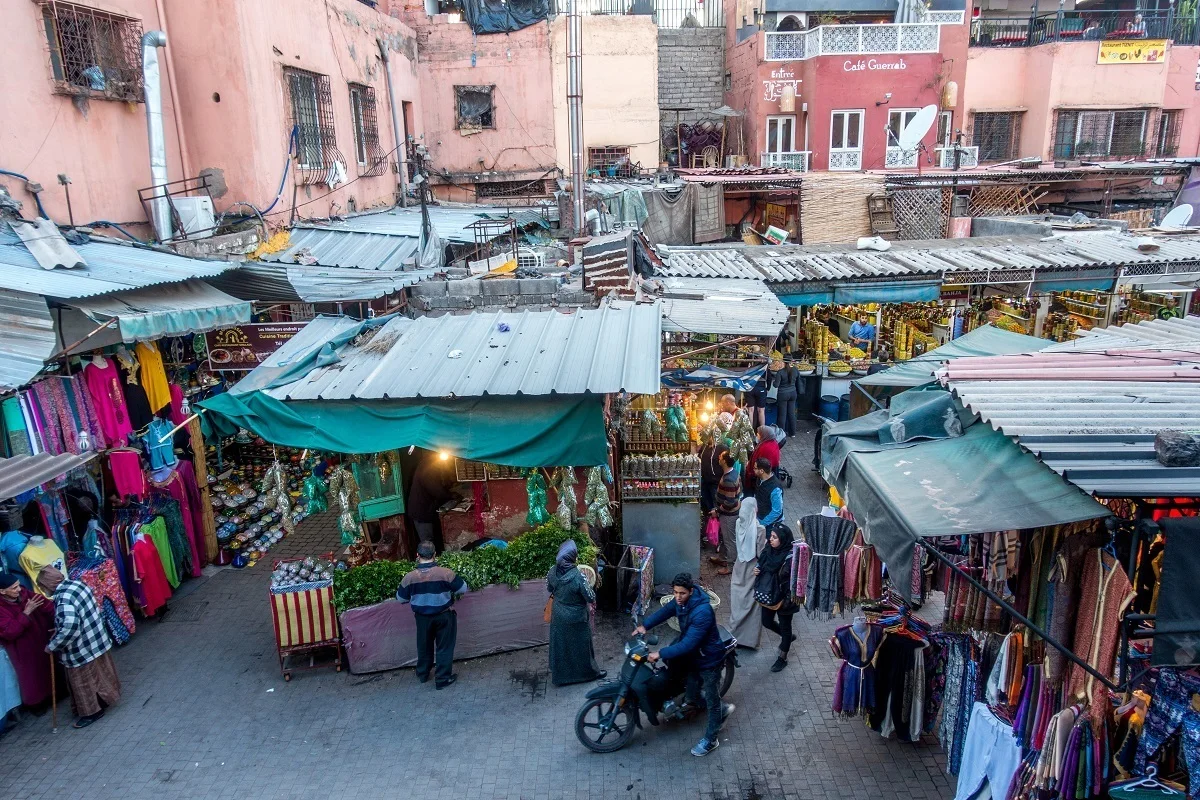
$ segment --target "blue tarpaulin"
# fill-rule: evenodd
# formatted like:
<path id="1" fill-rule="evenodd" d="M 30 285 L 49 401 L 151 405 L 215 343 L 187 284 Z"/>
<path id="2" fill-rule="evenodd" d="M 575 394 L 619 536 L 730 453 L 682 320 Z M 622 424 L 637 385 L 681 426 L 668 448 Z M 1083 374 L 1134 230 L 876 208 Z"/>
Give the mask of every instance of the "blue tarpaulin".
<path id="1" fill-rule="evenodd" d="M 834 289 L 834 302 L 841 304 L 876 303 L 921 302 L 935 301 L 940 298 L 941 284 L 940 278 L 926 281 L 893 281 L 837 285 Z"/>
<path id="2" fill-rule="evenodd" d="M 681 369 L 665 371 L 661 373 L 661 383 L 666 388 L 690 388 L 715 387 L 746 392 L 751 391 L 766 371 L 768 365 L 764 364 L 744 370 L 730 370 L 712 366 L 701 367 L 690 371 Z"/>

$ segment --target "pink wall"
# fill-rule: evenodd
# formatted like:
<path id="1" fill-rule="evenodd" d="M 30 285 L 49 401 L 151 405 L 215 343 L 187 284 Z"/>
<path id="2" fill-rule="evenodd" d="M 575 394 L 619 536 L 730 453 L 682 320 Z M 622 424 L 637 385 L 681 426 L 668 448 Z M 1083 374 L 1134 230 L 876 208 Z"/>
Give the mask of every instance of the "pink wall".
<path id="1" fill-rule="evenodd" d="M 942 25 L 940 53 L 867 55 L 861 56 L 828 55 L 795 62 L 763 62 L 763 35 L 759 33 L 740 43 L 727 52 L 726 65 L 731 74 L 732 90 L 726 93 L 726 102 L 736 109 L 745 111 L 746 148 L 753 163 L 758 163 L 759 154 L 765 150 L 766 117 L 781 114 L 779 97 L 782 86 L 791 81 L 797 81 L 795 149 L 803 151 L 806 116 L 801 104 L 808 103 L 807 118 L 811 169 L 827 170 L 832 110 L 865 110 L 863 129 L 863 168 L 883 169 L 887 140 L 884 132 L 890 109 L 918 108 L 931 104 L 939 105 L 944 84 L 956 80 L 960 88 L 953 126 L 962 127 L 962 88 L 966 72 L 967 26 Z M 926 137 L 925 144 L 933 151 L 936 127 Z M 889 91 L 891 100 L 878 105 Z"/>
<path id="2" fill-rule="evenodd" d="M 348 162 L 348 179 L 357 178 L 347 81 L 360 82 L 375 87 L 381 149 L 394 149 L 388 101 L 376 39 L 383 38 L 390 46 L 397 99 L 414 102 L 414 119 L 421 119 L 414 32 L 401 22 L 351 0 L 163 0 L 166 20 L 158 18 L 154 0 L 121 0 L 122 5 L 89 0 L 90 7 L 137 18 L 145 30 L 164 29 L 168 35 L 167 51 L 161 53 L 164 121 L 169 178 L 182 179 L 185 154 L 193 177 L 206 166 L 223 170 L 229 191 L 215 202 L 219 210 L 241 200 L 264 208 L 274 199 L 287 154 L 288 128 L 282 66 L 293 66 L 330 76 L 338 146 Z M 11 33 L 0 55 L 0 68 L 6 76 L 5 102 L 0 104 L 0 168 L 22 172 L 45 187 L 43 201 L 52 219 L 67 223 L 66 202 L 55 176 L 64 172 L 72 178 L 71 197 L 76 223 L 105 219 L 121 223 L 145 223 L 136 190 L 150 185 L 144 105 L 92 98 L 83 114 L 68 97 L 53 94 L 47 47 L 38 5 L 24 0 L 0 0 Z M 324 198 L 329 188 L 319 185 L 299 190 L 297 203 L 319 198 L 299 210 L 306 217 L 347 210 L 351 197 L 359 209 L 392 201 L 397 177 L 390 172 L 342 186 Z M 19 180 L 1 178 L 17 198 L 33 207 Z M 276 212 L 289 208 L 293 191 L 290 178 Z M 174 64 L 179 101 L 170 92 L 168 64 Z M 181 152 L 176 123 L 182 127 L 188 150 Z"/>
<path id="3" fill-rule="evenodd" d="M 27 0 L 0 0 L 0 19 L 4 19 L 5 41 L 0 50 L 0 74 L 4 75 L 3 99 L 0 103 L 0 168 L 25 174 L 44 188 L 42 199 L 49 216 L 63 225 L 68 222 L 67 203 L 55 176 L 63 172 L 71 178 L 71 200 L 76 224 L 103 219 L 119 223 L 146 220 L 136 192 L 151 183 L 146 137 L 145 105 L 105 99 L 90 99 L 80 111 L 71 97 L 53 94 L 53 79 L 40 6 Z M 153 0 L 123 0 L 118 4 L 102 0 L 90 3 L 91 7 L 139 19 L 146 31 L 161 27 Z M 171 116 L 176 106 L 164 76 L 163 106 L 170 179 L 180 179 L 180 153 Z M 19 180 L 0 175 L 0 180 L 25 207 L 26 216 L 36 215 L 33 199 Z"/>
<path id="4" fill-rule="evenodd" d="M 541 23 L 507 35 L 474 36 L 466 23 L 449 23 L 446 15 L 425 16 L 417 14 L 408 17 L 417 30 L 420 53 L 418 72 L 422 91 L 425 139 L 434 172 L 452 172 L 455 183 L 474 184 L 477 176 L 499 180 L 535 177 L 554 170 L 556 159 L 550 44 L 547 26 Z M 495 127 L 465 135 L 456 128 L 454 85 L 493 85 Z M 438 194 L 445 194 L 454 187 L 438 186 Z M 468 199 L 471 193 L 467 190 L 455 199 Z"/>
<path id="5" fill-rule="evenodd" d="M 1025 109 L 1021 132 L 1021 154 L 1052 158 L 1054 110 L 1060 108 L 1123 108 L 1150 107 L 1185 110 L 1180 140 L 1180 156 L 1196 155 L 1197 137 L 1200 133 L 1200 114 L 1195 83 L 1198 47 L 1170 47 L 1165 61 L 1151 64 L 1097 65 L 1099 42 L 1073 42 L 1043 45 L 1030 48 L 970 48 L 964 94 L 967 112 Z"/>

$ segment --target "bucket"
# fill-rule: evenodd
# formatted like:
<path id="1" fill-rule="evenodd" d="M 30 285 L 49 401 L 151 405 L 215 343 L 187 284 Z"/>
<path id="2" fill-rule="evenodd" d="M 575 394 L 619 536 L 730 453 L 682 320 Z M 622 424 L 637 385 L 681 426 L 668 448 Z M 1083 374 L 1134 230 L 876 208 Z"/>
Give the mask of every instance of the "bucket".
<path id="1" fill-rule="evenodd" d="M 838 404 L 838 421 L 847 421 L 850 417 L 850 398 L 849 394 L 842 394 Z"/>
<path id="2" fill-rule="evenodd" d="M 836 396 L 828 395 L 822 395 L 818 407 L 818 413 L 820 416 L 830 420 L 838 421 L 839 407 L 839 401 Z"/>

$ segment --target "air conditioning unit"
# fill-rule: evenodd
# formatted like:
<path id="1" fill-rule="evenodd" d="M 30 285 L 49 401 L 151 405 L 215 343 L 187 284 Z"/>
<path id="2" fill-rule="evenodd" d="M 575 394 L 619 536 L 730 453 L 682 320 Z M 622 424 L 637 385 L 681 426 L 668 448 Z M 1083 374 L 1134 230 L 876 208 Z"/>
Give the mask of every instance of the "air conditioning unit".
<path id="1" fill-rule="evenodd" d="M 521 246 L 518 250 L 517 262 L 519 268 L 523 269 L 542 270 L 545 266 L 545 258 L 544 254 Z"/>
<path id="2" fill-rule="evenodd" d="M 207 196 L 173 198 L 172 203 L 181 223 L 182 231 L 175 231 L 175 238 L 182 238 L 185 234 L 188 239 L 207 238 L 213 235 L 215 224 L 215 216 L 212 198 Z"/>

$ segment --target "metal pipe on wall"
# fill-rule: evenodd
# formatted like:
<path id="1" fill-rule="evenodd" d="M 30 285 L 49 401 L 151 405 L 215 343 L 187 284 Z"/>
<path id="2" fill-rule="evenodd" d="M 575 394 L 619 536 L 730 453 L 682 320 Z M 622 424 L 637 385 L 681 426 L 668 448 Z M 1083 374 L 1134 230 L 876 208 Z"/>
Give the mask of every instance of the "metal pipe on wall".
<path id="1" fill-rule="evenodd" d="M 182 101 L 177 87 L 175 66 L 171 49 L 166 49 L 165 53 L 168 83 L 171 94 L 173 107 L 173 117 L 180 157 L 180 162 L 183 178 L 193 177 L 183 121 L 181 117 Z M 163 0 L 156 0 L 156 7 L 160 28 L 164 33 L 168 32 L 168 27 Z"/>
<path id="2" fill-rule="evenodd" d="M 169 241 L 172 236 L 171 210 L 165 187 L 169 181 L 165 149 L 165 138 L 162 116 L 162 94 L 157 48 L 166 48 L 168 38 L 164 32 L 155 30 L 144 33 L 141 41 L 148 142 L 152 187 L 156 190 L 150 202 L 151 222 L 159 241 Z"/>
<path id="3" fill-rule="evenodd" d="M 583 236 L 585 228 L 585 215 L 583 137 L 582 94 L 582 19 L 577 0 L 568 0 L 567 15 L 567 89 L 570 161 L 572 177 L 573 219 L 576 236 Z"/>
<path id="4" fill-rule="evenodd" d="M 392 78 L 390 72 L 390 61 L 387 44 L 382 38 L 377 41 L 384 67 L 385 80 L 388 93 L 394 141 L 397 148 L 397 157 L 399 168 L 399 179 L 398 186 L 400 194 L 398 204 L 402 207 L 407 207 L 408 179 L 407 142 L 402 136 L 402 128 L 399 121 L 397 105 Z"/>

